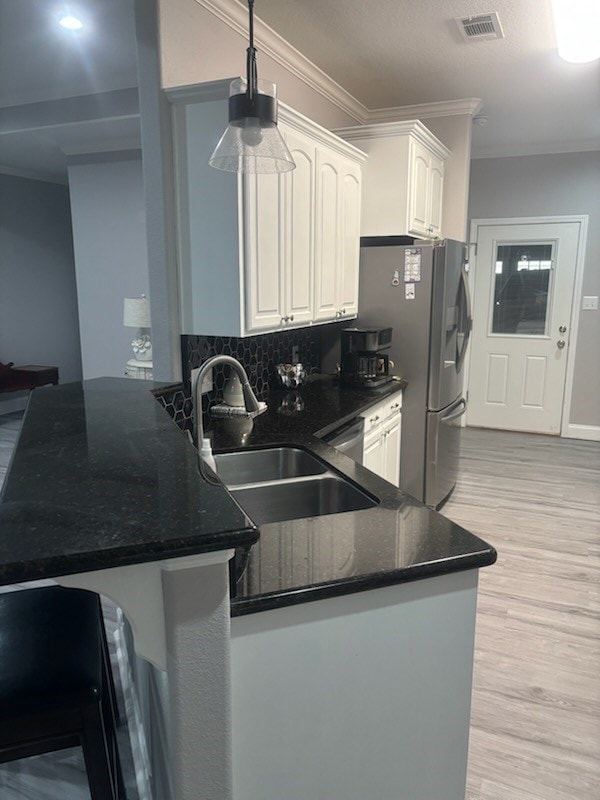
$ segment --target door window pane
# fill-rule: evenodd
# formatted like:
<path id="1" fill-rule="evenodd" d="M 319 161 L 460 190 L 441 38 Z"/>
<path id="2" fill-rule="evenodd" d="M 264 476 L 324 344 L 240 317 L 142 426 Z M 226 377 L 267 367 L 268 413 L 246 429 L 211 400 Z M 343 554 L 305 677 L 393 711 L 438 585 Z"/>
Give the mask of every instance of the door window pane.
<path id="1" fill-rule="evenodd" d="M 546 334 L 550 292 L 552 288 L 552 275 L 553 243 L 533 244 L 510 244 L 504 243 L 497 246 L 495 262 L 493 309 L 491 324 L 491 332 L 496 334 L 541 335 Z"/>

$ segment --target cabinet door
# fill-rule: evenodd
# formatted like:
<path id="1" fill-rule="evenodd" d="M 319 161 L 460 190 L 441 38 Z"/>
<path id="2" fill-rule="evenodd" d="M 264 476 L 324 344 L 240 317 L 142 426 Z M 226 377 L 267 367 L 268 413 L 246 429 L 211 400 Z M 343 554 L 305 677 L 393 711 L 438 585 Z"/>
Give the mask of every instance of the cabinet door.
<path id="1" fill-rule="evenodd" d="M 428 236 L 441 236 L 444 170 L 444 162 L 436 157 L 431 156 L 429 203 L 429 211 Z"/>
<path id="2" fill-rule="evenodd" d="M 385 477 L 385 449 L 384 451 L 385 438 L 382 431 L 366 439 L 363 454 L 363 464 L 365 467 L 381 477 Z"/>
<path id="3" fill-rule="evenodd" d="M 358 312 L 358 293 L 360 244 L 361 174 L 360 165 L 349 163 L 345 168 L 340 185 L 340 206 L 341 216 L 339 228 L 340 236 L 340 252 L 338 284 L 338 310 L 346 317 L 356 316 Z"/>
<path id="4" fill-rule="evenodd" d="M 286 142 L 297 167 L 285 175 L 285 213 L 286 247 L 284 277 L 285 303 L 285 316 L 289 317 L 287 325 L 305 325 L 313 320 L 314 310 L 314 246 L 315 168 L 316 147 L 310 139 L 290 129 L 285 129 Z"/>
<path id="5" fill-rule="evenodd" d="M 282 323 L 284 315 L 283 263 L 285 258 L 284 191 L 284 175 L 244 175 L 243 187 L 244 270 L 246 305 L 246 331 L 253 331 L 278 328 Z"/>
<path id="6" fill-rule="evenodd" d="M 339 295 L 338 281 L 340 252 L 339 213 L 340 187 L 340 160 L 325 149 L 317 148 L 316 196 L 315 211 L 316 215 L 315 288 L 315 320 L 325 320 L 337 318 Z"/>
<path id="7" fill-rule="evenodd" d="M 400 468 L 401 421 L 399 415 L 395 420 L 391 422 L 386 426 L 385 437 L 385 462 L 384 475 L 385 479 L 396 486 L 399 486 Z"/>
<path id="8" fill-rule="evenodd" d="M 408 225 L 408 233 L 410 234 L 428 236 L 429 218 L 429 193 L 430 151 L 417 141 L 411 139 L 409 150 L 409 170 L 410 178 L 409 182 Z"/>

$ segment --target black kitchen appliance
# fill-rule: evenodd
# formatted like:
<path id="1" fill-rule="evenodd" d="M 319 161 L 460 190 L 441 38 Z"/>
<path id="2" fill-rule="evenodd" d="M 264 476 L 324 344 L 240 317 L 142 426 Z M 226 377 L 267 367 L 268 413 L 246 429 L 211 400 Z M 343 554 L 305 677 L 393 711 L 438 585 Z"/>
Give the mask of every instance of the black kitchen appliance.
<path id="1" fill-rule="evenodd" d="M 390 364 L 388 355 L 380 351 L 390 348 L 392 338 L 392 328 L 360 328 L 354 327 L 341 330 L 341 356 L 340 381 L 345 385 L 357 388 L 376 388 L 392 380 L 389 370 Z"/>

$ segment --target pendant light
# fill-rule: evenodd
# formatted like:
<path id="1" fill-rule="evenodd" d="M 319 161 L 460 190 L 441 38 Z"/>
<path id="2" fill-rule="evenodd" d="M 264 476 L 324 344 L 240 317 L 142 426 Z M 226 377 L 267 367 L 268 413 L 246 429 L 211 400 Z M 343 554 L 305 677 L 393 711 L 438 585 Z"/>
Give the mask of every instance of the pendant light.
<path id="1" fill-rule="evenodd" d="M 226 171 L 244 173 L 277 173 L 292 170 L 296 165 L 277 127 L 277 105 L 275 84 L 257 79 L 256 52 L 254 45 L 254 21 L 253 16 L 254 0 L 248 0 L 249 18 L 249 46 L 247 50 L 247 79 L 235 79 L 230 85 L 229 106 L 229 123 L 209 160 L 210 166 Z"/>

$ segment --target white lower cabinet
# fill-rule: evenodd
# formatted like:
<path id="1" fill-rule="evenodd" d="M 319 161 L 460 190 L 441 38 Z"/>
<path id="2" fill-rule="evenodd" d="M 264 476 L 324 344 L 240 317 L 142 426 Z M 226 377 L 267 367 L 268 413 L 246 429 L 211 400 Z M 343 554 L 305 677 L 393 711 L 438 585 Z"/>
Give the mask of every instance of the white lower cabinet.
<path id="1" fill-rule="evenodd" d="M 401 430 L 401 392 L 382 403 L 364 413 L 366 431 L 363 452 L 363 466 L 396 486 L 399 486 L 400 470 Z"/>
<path id="2" fill-rule="evenodd" d="M 279 175 L 233 175 L 209 168 L 208 159 L 227 121 L 228 82 L 219 82 L 170 90 L 166 93 L 173 105 L 178 263 L 182 333 L 222 336 L 240 336 L 356 316 L 358 305 L 358 276 L 360 233 L 361 166 L 366 157 L 358 149 L 280 103 L 279 126 L 296 163 L 296 170 Z"/>
<path id="3" fill-rule="evenodd" d="M 399 486 L 400 468 L 401 423 L 400 414 L 395 421 L 388 423 L 384 435 L 384 478 L 396 486 Z"/>
<path id="4" fill-rule="evenodd" d="M 478 572 L 471 570 L 231 618 L 231 685 L 233 797 L 237 800 L 284 798 L 288 800 L 392 800 L 464 800 L 466 782 Z M 413 539 L 406 514 L 398 515 L 396 537 L 402 545 Z M 285 556 L 264 572 L 292 568 Z M 364 539 L 370 532 L 357 526 L 356 536 Z"/>
<path id="5" fill-rule="evenodd" d="M 363 464 L 365 467 L 381 477 L 385 477 L 385 440 L 382 432 L 378 428 L 375 432 L 365 439 L 363 458 Z"/>

